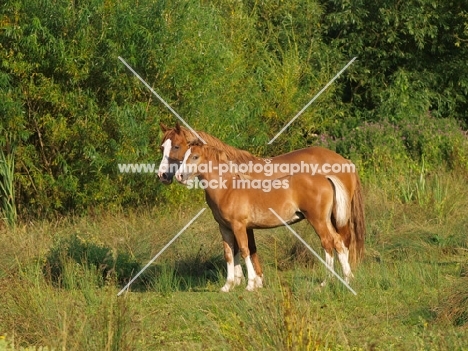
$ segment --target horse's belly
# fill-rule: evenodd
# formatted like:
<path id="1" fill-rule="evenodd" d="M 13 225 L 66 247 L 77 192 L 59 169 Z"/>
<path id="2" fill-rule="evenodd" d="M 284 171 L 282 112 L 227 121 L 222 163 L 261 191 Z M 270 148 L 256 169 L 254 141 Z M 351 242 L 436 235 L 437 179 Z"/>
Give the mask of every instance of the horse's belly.
<path id="1" fill-rule="evenodd" d="M 290 224 L 295 223 L 303 219 L 304 217 L 302 213 L 298 212 L 297 208 L 292 206 L 284 206 L 280 209 L 276 209 L 272 206 L 271 208 L 252 208 L 249 220 L 249 227 L 253 229 L 256 228 L 271 228 L 281 226 L 285 224 L 283 223 Z"/>

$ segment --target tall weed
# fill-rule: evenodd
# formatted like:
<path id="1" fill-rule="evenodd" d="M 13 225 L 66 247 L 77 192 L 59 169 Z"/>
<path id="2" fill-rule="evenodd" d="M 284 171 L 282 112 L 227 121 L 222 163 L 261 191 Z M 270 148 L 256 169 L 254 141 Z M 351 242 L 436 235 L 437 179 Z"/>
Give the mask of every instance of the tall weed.
<path id="1" fill-rule="evenodd" d="M 15 226 L 17 219 L 17 213 L 15 199 L 15 189 L 14 185 L 15 175 L 15 151 L 16 147 L 13 145 L 8 148 L 9 150 L 5 152 L 3 148 L 0 144 L 0 195 L 1 213 L 6 223 L 11 227 Z"/>

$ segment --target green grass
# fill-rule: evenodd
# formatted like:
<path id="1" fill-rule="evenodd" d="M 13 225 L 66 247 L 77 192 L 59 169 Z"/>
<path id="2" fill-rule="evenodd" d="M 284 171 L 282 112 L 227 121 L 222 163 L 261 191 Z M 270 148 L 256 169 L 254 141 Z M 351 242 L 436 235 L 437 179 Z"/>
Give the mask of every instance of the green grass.
<path id="1" fill-rule="evenodd" d="M 1 231 L 2 253 L 0 261 L 0 350 L 34 347 L 58 350 L 337 350 L 468 350 L 468 328 L 468 239 L 468 187 L 465 179 L 442 173 L 435 182 L 428 178 L 425 184 L 424 205 L 416 198 L 403 198 L 401 189 L 408 189 L 414 181 L 394 186 L 371 183 L 365 188 L 368 235 L 365 261 L 357 268 L 352 286 L 359 294 L 354 297 L 336 278 L 324 288 L 317 288 L 326 273 L 323 266 L 307 252 L 285 228 L 255 232 L 267 282 L 262 290 L 250 293 L 239 287 L 227 295 L 218 291 L 224 283 L 225 271 L 220 234 L 209 210 L 196 220 L 131 287 L 131 292 L 118 297 L 117 293 L 127 280 L 115 274 L 107 274 L 117 262 L 144 265 L 197 213 L 202 204 L 175 212 L 156 208 L 140 212 L 102 215 L 96 218 L 68 218 L 53 222 L 36 222 Z M 69 239 L 78 237 L 86 251 L 78 261 L 70 254 L 54 256 L 60 266 L 61 281 L 52 281 L 44 269 L 52 252 Z M 321 253 L 319 240 L 307 223 L 301 222 L 294 227 L 311 246 Z M 90 252 L 105 253 L 106 270 L 95 261 Z M 451 210 L 440 212 L 440 201 Z"/>
<path id="2" fill-rule="evenodd" d="M 0 147 L 0 212 L 6 224 L 10 226 L 14 226 L 17 219 L 17 214 L 15 202 L 14 180 L 15 160 L 15 145 L 7 145 L 11 152 L 7 153 Z"/>

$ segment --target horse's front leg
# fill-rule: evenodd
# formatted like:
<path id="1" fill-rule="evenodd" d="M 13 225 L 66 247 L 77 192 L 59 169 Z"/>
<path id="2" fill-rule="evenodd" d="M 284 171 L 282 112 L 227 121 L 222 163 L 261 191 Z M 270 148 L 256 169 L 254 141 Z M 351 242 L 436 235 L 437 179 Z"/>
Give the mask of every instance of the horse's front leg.
<path id="1" fill-rule="evenodd" d="M 262 279 L 257 274 L 251 259 L 249 247 L 249 242 L 247 233 L 246 228 L 241 222 L 236 222 L 231 224 L 234 235 L 238 245 L 240 253 L 244 259 L 246 265 L 248 276 L 248 283 L 246 289 L 251 292 L 257 288 L 262 287 Z"/>
<path id="2" fill-rule="evenodd" d="M 254 233 L 252 229 L 247 229 L 246 233 L 248 237 L 248 245 L 250 253 L 251 260 L 255 270 L 258 278 L 255 283 L 256 288 L 263 286 L 263 272 L 260 263 L 256 245 L 255 240 Z M 236 240 L 234 248 L 235 282 L 236 286 L 241 284 L 244 278 L 242 267 L 240 261 L 240 254 L 238 245 Z"/>
<path id="3" fill-rule="evenodd" d="M 234 263 L 234 274 L 235 276 L 234 281 L 234 285 L 237 286 L 241 284 L 244 279 L 244 276 L 240 260 L 240 253 L 238 247 L 235 248 Z"/>
<path id="4" fill-rule="evenodd" d="M 247 229 L 248 240 L 248 244 L 252 263 L 254 267 L 257 277 L 255 283 L 255 288 L 259 288 L 263 287 L 263 272 L 260 263 L 259 256 L 257 252 L 257 249 L 255 241 L 254 233 L 252 229 Z"/>
<path id="5" fill-rule="evenodd" d="M 219 227 L 223 240 L 224 252 L 224 256 L 226 261 L 227 267 L 227 276 L 225 285 L 221 289 L 222 292 L 228 292 L 236 285 L 235 270 L 235 260 L 234 256 L 235 238 L 233 233 L 230 229 L 220 225 Z"/>

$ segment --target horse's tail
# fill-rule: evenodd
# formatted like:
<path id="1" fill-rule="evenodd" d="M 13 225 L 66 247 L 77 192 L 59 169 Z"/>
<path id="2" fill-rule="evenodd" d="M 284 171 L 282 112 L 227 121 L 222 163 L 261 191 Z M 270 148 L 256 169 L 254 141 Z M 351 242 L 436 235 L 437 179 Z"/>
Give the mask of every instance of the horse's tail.
<path id="1" fill-rule="evenodd" d="M 341 180 L 337 177 L 333 175 L 326 176 L 331 182 L 333 186 L 334 190 L 334 198 L 333 215 L 335 227 L 339 228 L 343 227 L 348 224 L 351 216 L 351 202 L 345 187 Z"/>
<path id="2" fill-rule="evenodd" d="M 344 185 L 338 177 L 331 175 L 326 177 L 333 183 L 335 194 L 335 202 L 333 210 L 333 214 L 335 222 L 335 226 L 338 232 L 344 232 L 345 236 L 349 238 L 349 243 L 348 247 L 349 251 L 349 260 L 352 265 L 356 265 L 360 261 L 363 256 L 364 250 L 365 226 L 364 219 L 364 214 L 362 194 L 362 189 L 359 177 L 356 172 L 356 187 L 351 199 L 350 199 L 347 191 Z"/>
<path id="3" fill-rule="evenodd" d="M 351 212 L 350 225 L 351 239 L 349 257 L 351 264 L 355 265 L 361 261 L 364 255 L 364 244 L 366 231 L 365 222 L 364 207 L 361 182 L 357 173 L 355 173 L 356 177 L 356 186 L 351 203 Z"/>

